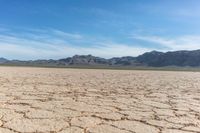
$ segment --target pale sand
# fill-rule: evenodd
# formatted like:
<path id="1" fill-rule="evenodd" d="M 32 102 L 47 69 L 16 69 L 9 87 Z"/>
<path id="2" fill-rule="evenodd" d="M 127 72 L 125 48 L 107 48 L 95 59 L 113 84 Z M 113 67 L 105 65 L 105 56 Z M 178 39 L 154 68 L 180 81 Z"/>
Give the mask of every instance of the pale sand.
<path id="1" fill-rule="evenodd" d="M 88 133 L 191 133 L 200 132 L 200 73 L 195 72 L 140 71 L 118 70 L 104 70 L 70 69 L 40 68 L 16 67 L 0 67 L 0 133 Z"/>

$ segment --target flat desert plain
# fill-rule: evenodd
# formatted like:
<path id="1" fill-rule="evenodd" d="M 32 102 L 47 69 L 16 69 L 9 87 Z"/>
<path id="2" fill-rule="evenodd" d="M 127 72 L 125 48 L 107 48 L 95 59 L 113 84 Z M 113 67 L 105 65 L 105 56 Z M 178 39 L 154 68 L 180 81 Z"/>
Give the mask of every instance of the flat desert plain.
<path id="1" fill-rule="evenodd" d="M 114 70 L 75 69 L 38 68 L 19 67 L 0 67 L 0 133 L 200 133 L 200 72 L 181 72 L 159 71 Z"/>

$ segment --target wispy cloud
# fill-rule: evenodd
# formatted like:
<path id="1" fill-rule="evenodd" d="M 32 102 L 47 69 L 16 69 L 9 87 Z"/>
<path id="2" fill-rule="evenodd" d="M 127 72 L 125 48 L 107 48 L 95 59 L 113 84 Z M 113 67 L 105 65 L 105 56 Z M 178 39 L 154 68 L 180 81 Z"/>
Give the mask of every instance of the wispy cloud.
<path id="1" fill-rule="evenodd" d="M 119 43 L 113 40 L 99 39 L 98 38 L 94 39 L 94 37 L 89 37 L 81 34 L 64 32 L 60 30 L 54 29 L 49 29 L 40 31 L 18 33 L 14 32 L 10 32 L 5 34 L 0 32 L 0 56 L 5 57 L 11 59 L 21 59 L 25 60 L 32 59 L 47 59 L 52 58 L 54 59 L 63 58 L 77 54 L 91 54 L 93 55 L 107 58 L 119 56 L 125 56 L 129 55 L 132 56 L 136 56 L 145 52 L 152 50 L 152 49 L 145 48 L 137 46 L 124 44 L 123 43 Z M 81 45 L 85 43 L 89 43 L 93 45 Z"/>
<path id="2" fill-rule="evenodd" d="M 171 38 L 156 36 L 141 36 L 136 35 L 132 36 L 132 38 L 145 41 L 148 42 L 155 43 L 162 46 L 166 47 L 165 51 L 166 50 L 192 50 L 199 49 L 200 47 L 200 35 L 187 35 Z"/>
<path id="3" fill-rule="evenodd" d="M 119 56 L 136 56 L 148 51 L 157 50 L 163 51 L 174 50 L 192 50 L 200 48 L 200 35 L 186 35 L 175 37 L 152 36 L 148 36 L 140 35 L 135 34 L 131 36 L 133 44 L 129 42 L 129 44 L 116 41 L 116 40 L 105 38 L 100 38 L 92 36 L 93 37 L 82 34 L 65 32 L 57 29 L 32 29 L 34 30 L 29 29 L 22 32 L 17 33 L 16 31 L 8 30 L 10 32 L 0 32 L 0 56 L 5 57 L 11 59 L 21 59 L 25 60 L 32 59 L 47 59 L 51 58 L 56 59 L 68 57 L 77 54 L 90 54 L 101 57 L 108 58 Z M 142 42 L 150 45 L 155 44 L 163 47 L 160 50 L 157 46 L 153 47 L 144 47 L 146 46 L 141 44 L 137 40 L 144 41 Z M 134 43 L 137 42 L 138 44 Z"/>
<path id="4" fill-rule="evenodd" d="M 78 39 L 82 39 L 83 37 L 83 36 L 79 34 L 74 34 L 76 33 L 72 34 L 74 33 L 67 33 L 60 30 L 52 29 L 51 31 L 56 35 L 60 36 L 61 37 L 67 38 Z"/>

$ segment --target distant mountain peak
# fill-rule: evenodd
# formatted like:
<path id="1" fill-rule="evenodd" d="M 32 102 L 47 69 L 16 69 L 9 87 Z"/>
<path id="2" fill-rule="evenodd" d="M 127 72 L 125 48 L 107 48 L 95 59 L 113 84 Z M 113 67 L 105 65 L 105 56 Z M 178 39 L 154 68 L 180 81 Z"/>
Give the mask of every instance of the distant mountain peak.
<path id="1" fill-rule="evenodd" d="M 158 51 L 154 50 L 149 52 L 143 53 L 146 54 L 150 54 L 159 55 L 164 53 L 159 51 Z"/>

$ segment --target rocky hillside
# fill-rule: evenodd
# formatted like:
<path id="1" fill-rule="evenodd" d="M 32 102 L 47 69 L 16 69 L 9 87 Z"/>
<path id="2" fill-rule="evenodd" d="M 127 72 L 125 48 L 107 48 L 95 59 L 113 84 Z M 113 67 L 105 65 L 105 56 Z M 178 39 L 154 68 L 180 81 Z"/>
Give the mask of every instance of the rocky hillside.
<path id="1" fill-rule="evenodd" d="M 200 66 L 200 50 L 196 50 L 192 51 L 178 51 L 162 53 L 163 52 L 154 51 L 146 53 L 137 57 L 137 61 L 145 65 L 150 66 L 156 67 L 171 66 L 189 66 L 196 67 Z"/>

